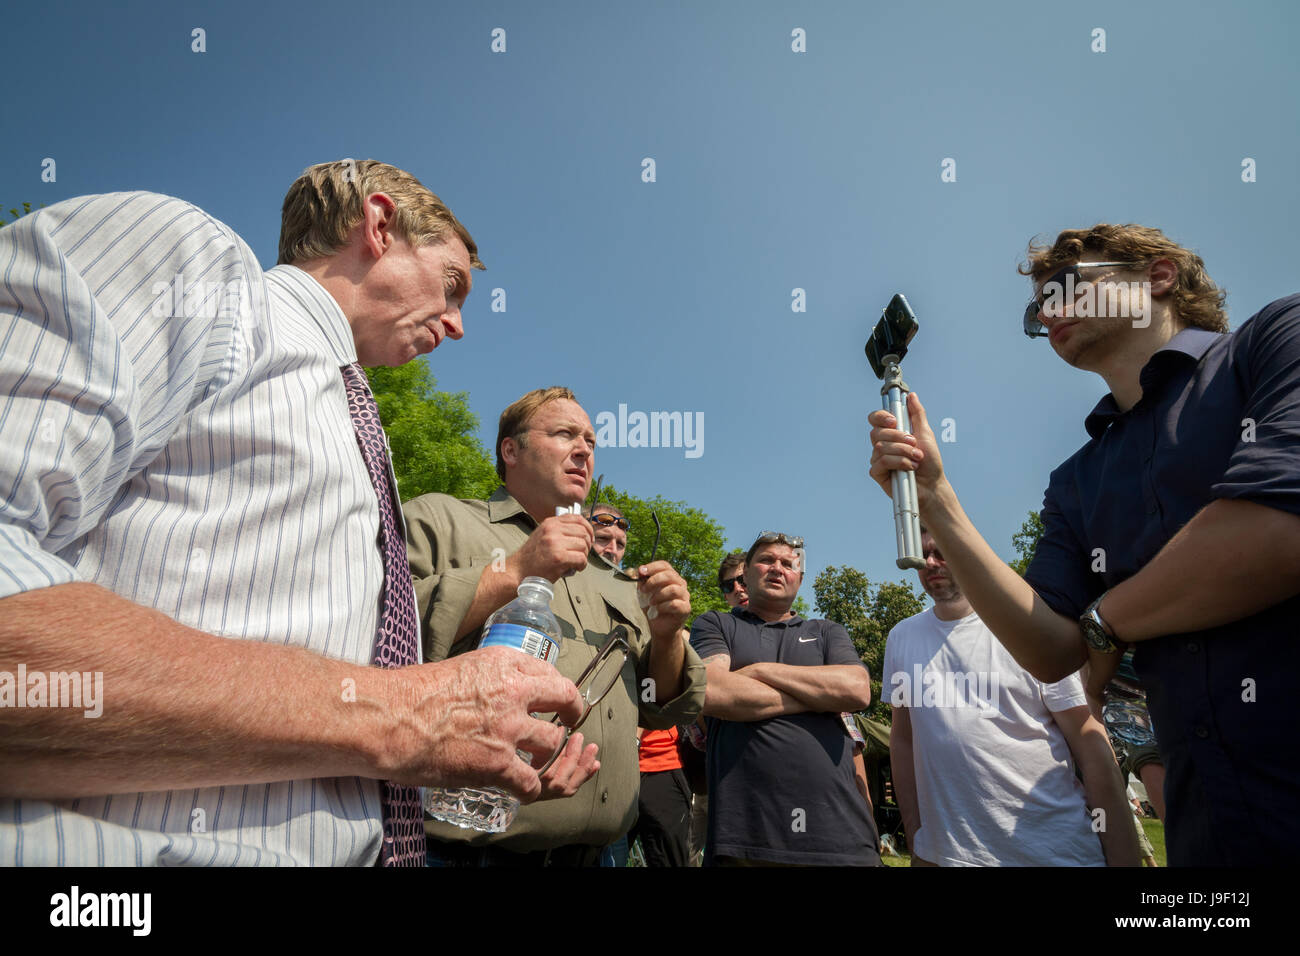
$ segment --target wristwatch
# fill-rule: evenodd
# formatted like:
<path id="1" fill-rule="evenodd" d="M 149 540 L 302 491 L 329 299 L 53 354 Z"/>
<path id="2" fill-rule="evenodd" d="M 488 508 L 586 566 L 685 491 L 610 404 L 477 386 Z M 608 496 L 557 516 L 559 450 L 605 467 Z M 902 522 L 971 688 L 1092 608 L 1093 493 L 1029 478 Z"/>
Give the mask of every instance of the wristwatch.
<path id="1" fill-rule="evenodd" d="M 1084 639 L 1090 648 L 1102 653 L 1113 653 L 1117 651 L 1113 631 L 1100 615 L 1097 608 L 1108 592 L 1105 592 L 1090 604 L 1079 619 Z"/>

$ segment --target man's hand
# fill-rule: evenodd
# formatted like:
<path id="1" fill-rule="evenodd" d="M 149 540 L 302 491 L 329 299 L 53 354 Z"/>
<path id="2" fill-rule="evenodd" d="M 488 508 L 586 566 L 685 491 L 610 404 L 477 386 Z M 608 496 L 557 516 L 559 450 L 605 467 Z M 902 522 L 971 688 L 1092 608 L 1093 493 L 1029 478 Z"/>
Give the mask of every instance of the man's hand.
<path id="1" fill-rule="evenodd" d="M 688 585 L 667 561 L 657 561 L 636 568 L 638 600 L 649 622 L 650 638 L 648 669 L 654 690 L 651 703 L 661 706 L 681 694 L 684 689 L 685 648 L 688 641 L 683 625 L 691 610 Z"/>
<path id="2" fill-rule="evenodd" d="M 438 663 L 421 665 L 392 672 L 405 677 L 406 708 L 398 708 L 387 752 L 393 766 L 380 768 L 380 776 L 407 784 L 427 786 L 496 786 L 519 796 L 526 803 L 542 796 L 570 796 L 597 769 L 594 744 L 583 751 L 581 737 L 577 734 L 543 780 L 515 754 L 518 749 L 535 755 L 535 764 L 540 767 L 563 741 L 564 728 L 530 716 L 534 712 L 556 712 L 564 722 L 575 723 L 583 711 L 578 688 L 550 665 L 509 648 L 489 648 L 464 654 Z"/>
<path id="3" fill-rule="evenodd" d="M 677 636 L 691 610 L 690 597 L 688 585 L 678 572 L 666 561 L 661 560 L 637 568 L 638 586 L 638 599 L 650 623 L 651 638 L 657 640 L 677 640 Z"/>
<path id="4" fill-rule="evenodd" d="M 583 569 L 587 565 L 589 553 L 594 543 L 594 534 L 590 521 L 578 515 L 561 515 L 547 518 L 539 524 L 522 546 L 505 560 L 507 569 L 515 574 L 519 580 L 528 576 L 538 576 L 553 582 Z"/>
<path id="5" fill-rule="evenodd" d="M 923 506 L 944 477 L 942 462 L 935 436 L 929 426 L 923 406 L 915 393 L 909 393 L 907 397 L 909 417 L 914 434 L 910 435 L 900 430 L 894 416 L 882 409 L 874 411 L 868 416 L 868 421 L 873 427 L 869 435 L 873 448 L 869 474 L 880 486 L 887 496 L 892 496 L 892 472 L 896 470 L 910 470 L 916 473 L 919 506 Z"/>
<path id="6" fill-rule="evenodd" d="M 572 796 L 601 768 L 597 758 L 597 744 L 583 746 L 584 738 L 580 732 L 575 732 L 567 742 L 564 751 L 541 777 L 542 792 L 538 799 L 545 800 Z M 541 767 L 550 756 L 549 752 L 537 755 L 532 763 L 534 767 Z"/>

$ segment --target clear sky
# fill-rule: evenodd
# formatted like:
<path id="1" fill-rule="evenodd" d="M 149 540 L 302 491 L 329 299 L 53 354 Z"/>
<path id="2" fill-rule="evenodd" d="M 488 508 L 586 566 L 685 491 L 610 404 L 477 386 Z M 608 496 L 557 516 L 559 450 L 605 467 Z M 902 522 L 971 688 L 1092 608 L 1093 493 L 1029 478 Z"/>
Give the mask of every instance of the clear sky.
<path id="1" fill-rule="evenodd" d="M 736 548 L 769 527 L 806 537 L 811 576 L 828 564 L 854 564 L 874 580 L 897 579 L 890 502 L 867 477 L 867 415 L 881 400 L 861 347 L 892 293 L 906 293 L 922 325 L 903 370 L 935 421 L 952 418 L 956 441 L 942 447 L 948 473 L 973 521 L 1004 557 L 1027 511 L 1039 507 L 1049 472 L 1086 440 L 1081 421 L 1106 388 L 1019 331 L 1029 284 L 1015 272 L 1030 238 L 1105 220 L 1155 225 L 1199 252 L 1228 297 L 1234 328 L 1271 300 L 1297 291 L 1300 66 L 1293 52 L 1300 7 L 1292 2 L 740 2 L 264 2 L 7 3 L 0 201 L 48 203 L 86 193 L 143 188 L 187 198 L 238 230 L 267 267 L 275 263 L 281 197 L 305 165 L 345 157 L 381 159 L 414 172 L 467 223 L 487 264 L 465 308 L 466 336 L 428 357 L 441 389 L 467 392 L 490 449 L 500 409 L 530 388 L 569 384 L 589 412 L 679 411 L 705 422 L 698 458 L 683 448 L 601 448 L 596 468 L 622 490 L 685 500 L 722 522 Z M 956 182 L 941 181 L 943 160 L 955 160 Z M 505 289 L 505 312 L 492 311 L 493 289 Z M 55 160 L 55 182 L 41 180 L 44 159 Z M 1254 159 L 1255 182 L 1243 182 L 1244 159 Z M 793 312 L 794 289 L 802 289 L 807 311 Z M 505 52 L 492 51 L 495 29 L 504 30 Z"/>

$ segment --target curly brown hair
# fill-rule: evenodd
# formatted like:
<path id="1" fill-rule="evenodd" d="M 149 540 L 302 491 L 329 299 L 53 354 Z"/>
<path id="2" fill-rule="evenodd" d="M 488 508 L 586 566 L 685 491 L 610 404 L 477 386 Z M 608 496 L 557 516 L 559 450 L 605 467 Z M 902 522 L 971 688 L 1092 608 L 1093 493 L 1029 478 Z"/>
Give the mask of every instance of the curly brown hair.
<path id="1" fill-rule="evenodd" d="M 1040 282 L 1061 266 L 1078 260 L 1086 252 L 1099 254 L 1102 260 L 1149 263 L 1159 259 L 1169 259 L 1177 267 L 1177 281 L 1172 292 L 1174 313 L 1187 325 L 1221 333 L 1228 331 L 1228 320 L 1224 305 L 1226 293 L 1217 287 L 1209 276 L 1199 255 L 1173 242 L 1159 229 L 1134 224 L 1118 225 L 1102 223 L 1086 229 L 1063 230 L 1051 245 L 1032 241 L 1028 248 L 1028 261 L 1020 266 L 1018 272 Z"/>

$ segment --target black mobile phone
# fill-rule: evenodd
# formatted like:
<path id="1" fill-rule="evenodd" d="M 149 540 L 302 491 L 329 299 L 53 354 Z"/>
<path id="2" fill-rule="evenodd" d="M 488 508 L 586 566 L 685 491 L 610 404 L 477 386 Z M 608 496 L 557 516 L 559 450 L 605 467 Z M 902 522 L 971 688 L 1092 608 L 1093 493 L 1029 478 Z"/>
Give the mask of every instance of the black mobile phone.
<path id="1" fill-rule="evenodd" d="M 915 315 L 903 294 L 899 293 L 893 296 L 865 346 L 866 355 L 876 376 L 883 379 L 885 375 L 884 357 L 895 354 L 900 362 L 906 354 L 908 345 L 918 330 L 919 325 Z"/>

